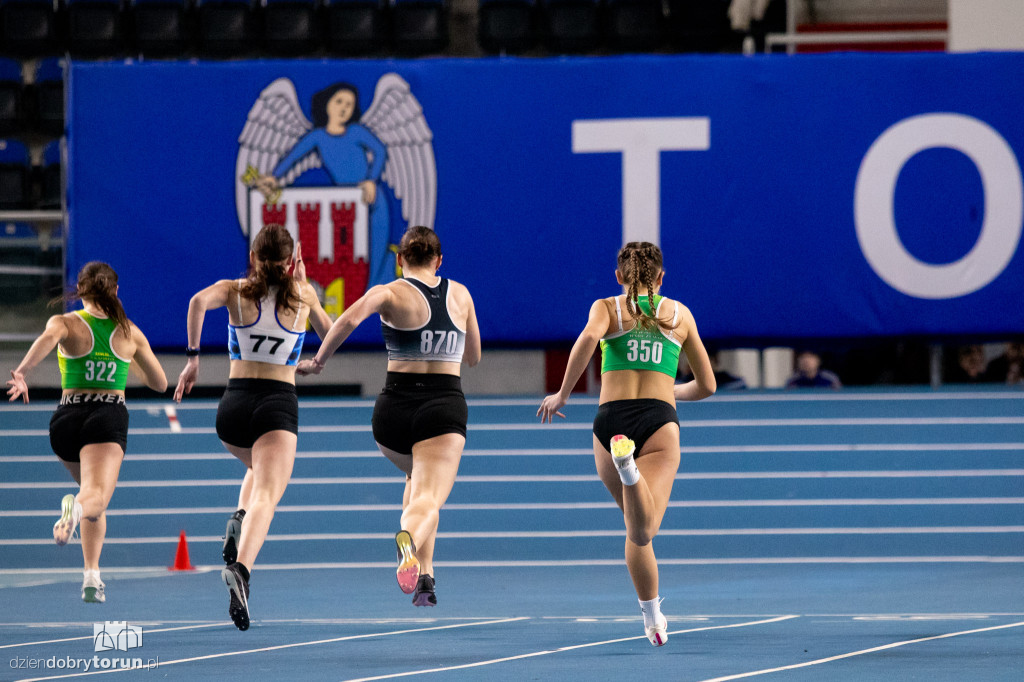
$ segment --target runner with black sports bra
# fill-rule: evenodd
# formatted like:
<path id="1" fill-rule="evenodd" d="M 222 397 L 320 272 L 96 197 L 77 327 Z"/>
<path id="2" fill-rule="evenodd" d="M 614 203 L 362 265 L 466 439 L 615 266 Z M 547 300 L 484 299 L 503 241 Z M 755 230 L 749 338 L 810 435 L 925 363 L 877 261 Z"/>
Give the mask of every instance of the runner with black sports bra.
<path id="1" fill-rule="evenodd" d="M 179 378 L 174 397 L 177 402 L 192 389 L 199 375 L 199 343 L 206 311 L 226 306 L 229 314 L 228 342 L 230 365 L 228 385 L 218 406 L 215 429 L 226 449 L 248 467 L 240 492 L 239 511 L 244 510 L 244 523 L 239 523 L 237 545 L 226 558 L 231 562 L 221 573 L 230 595 L 229 614 L 238 629 L 247 630 L 250 624 L 248 604 L 250 574 L 276 509 L 290 479 L 297 449 L 298 405 L 293 376 L 304 339 L 307 320 L 322 337 L 331 324 L 312 286 L 305 281 L 300 252 L 293 258 L 294 241 L 285 228 L 279 225 L 266 225 L 253 241 L 248 276 L 243 280 L 221 280 L 193 295 L 189 305 L 187 325 L 187 363 Z M 291 264 L 295 267 L 294 277 L 286 272 Z"/>
<path id="2" fill-rule="evenodd" d="M 681 458 L 676 400 L 701 400 L 717 390 L 713 370 L 690 311 L 680 303 L 657 295 L 664 277 L 661 249 L 647 242 L 629 242 L 618 252 L 616 278 L 625 290 L 622 295 L 594 301 L 586 326 L 573 346 L 560 392 L 545 397 L 537 413 L 545 423 L 551 421 L 565 404 L 600 342 L 602 353 L 602 378 L 598 409 L 593 426 L 593 445 L 598 474 L 625 515 L 626 536 L 625 559 L 641 605 L 646 636 L 657 647 L 667 642 L 667 620 L 661 612 L 658 591 L 658 568 L 652 545 L 663 519 Z M 680 351 L 684 351 L 695 376 L 694 381 L 674 385 Z"/>
<path id="3" fill-rule="evenodd" d="M 98 566 L 106 531 L 106 510 L 116 486 L 127 445 L 129 418 L 124 395 L 129 371 L 137 375 L 147 387 L 162 394 L 167 388 L 166 377 L 145 336 L 127 317 L 118 297 L 118 275 L 107 263 L 94 261 L 82 266 L 74 294 L 63 299 L 82 299 L 83 309 L 50 318 L 42 335 L 37 338 L 8 382 L 10 400 L 22 399 L 29 402 L 25 376 L 56 347 L 61 375 L 62 397 L 50 421 L 51 448 L 80 487 L 78 495 L 66 494 L 62 501 L 61 516 L 53 526 L 53 537 L 58 546 L 66 545 L 81 521 L 81 542 L 84 564 L 82 599 L 87 602 L 105 602 L 105 588 Z"/>
<path id="4" fill-rule="evenodd" d="M 414 606 L 436 606 L 432 559 L 440 509 L 452 489 L 466 438 L 467 406 L 461 387 L 461 362 L 474 366 L 481 358 L 481 343 L 473 301 L 465 285 L 435 275 L 442 262 L 440 243 L 435 233 L 427 227 L 410 227 L 400 241 L 398 259 L 404 278 L 371 288 L 336 320 L 315 357 L 299 363 L 298 374 L 317 374 L 350 333 L 372 313 L 379 313 L 389 358 L 384 388 L 377 399 L 372 419 L 374 437 L 381 452 L 406 475 L 400 531 L 395 535 L 398 554 L 397 580 L 404 593 L 412 593 Z"/>

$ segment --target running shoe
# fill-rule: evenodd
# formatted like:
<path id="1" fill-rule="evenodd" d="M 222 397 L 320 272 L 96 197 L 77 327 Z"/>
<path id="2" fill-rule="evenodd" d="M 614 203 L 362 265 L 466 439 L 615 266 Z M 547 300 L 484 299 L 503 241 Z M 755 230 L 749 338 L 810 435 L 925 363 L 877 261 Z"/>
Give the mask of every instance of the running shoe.
<path id="1" fill-rule="evenodd" d="M 228 588 L 230 597 L 229 608 L 229 614 L 234 624 L 239 630 L 244 631 L 248 629 L 250 624 L 248 607 L 249 585 L 239 569 L 237 562 L 222 569 L 221 575 L 224 582 Z"/>
<path id="2" fill-rule="evenodd" d="M 424 574 L 419 577 L 413 596 L 412 602 L 414 606 L 422 607 L 425 606 L 436 606 L 437 602 L 435 591 L 435 583 L 432 576 Z"/>
<path id="3" fill-rule="evenodd" d="M 105 602 L 105 586 L 100 578 L 100 574 L 98 570 L 85 570 L 82 588 L 82 601 L 89 603 L 101 603 Z"/>
<path id="4" fill-rule="evenodd" d="M 667 643 L 668 636 L 667 631 L 667 620 L 664 615 L 659 613 L 653 626 L 649 627 L 645 627 L 645 633 L 652 645 L 660 647 Z"/>
<path id="5" fill-rule="evenodd" d="M 227 523 L 222 554 L 223 559 L 226 565 L 231 565 L 237 561 L 238 546 L 240 535 L 242 522 L 246 512 L 240 509 L 232 514 Z"/>
<path id="6" fill-rule="evenodd" d="M 416 553 L 415 545 L 409 532 L 402 530 L 395 535 L 397 550 L 398 565 L 396 573 L 399 585 L 404 593 L 411 594 L 416 588 L 418 582 L 420 565 Z"/>
<path id="7" fill-rule="evenodd" d="M 82 508 L 73 494 L 68 494 L 63 497 L 61 505 L 62 509 L 62 513 L 60 517 L 53 527 L 53 535 L 55 543 L 59 546 L 63 546 L 67 544 L 71 538 L 83 515 Z"/>
<path id="8" fill-rule="evenodd" d="M 635 449 L 635 443 L 624 435 L 620 434 L 613 437 L 610 442 L 613 459 L 617 467 L 622 468 L 629 465 L 633 460 L 633 456 Z"/>

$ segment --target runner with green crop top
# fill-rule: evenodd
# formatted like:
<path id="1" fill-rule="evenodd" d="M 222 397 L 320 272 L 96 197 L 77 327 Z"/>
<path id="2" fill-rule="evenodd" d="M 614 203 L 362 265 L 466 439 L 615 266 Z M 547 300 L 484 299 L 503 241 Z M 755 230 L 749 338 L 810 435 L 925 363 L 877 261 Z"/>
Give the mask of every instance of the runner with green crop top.
<path id="1" fill-rule="evenodd" d="M 715 393 L 716 385 L 710 361 L 699 336 L 693 316 L 684 305 L 659 295 L 664 275 L 662 254 L 658 246 L 645 242 L 629 242 L 618 252 L 616 278 L 624 292 L 619 295 L 593 302 L 586 326 L 573 346 L 559 392 L 545 397 L 537 413 L 544 423 L 565 415 L 560 412 L 600 343 L 602 354 L 602 377 L 598 408 L 593 427 L 593 446 L 598 474 L 623 512 L 627 534 L 625 556 L 643 614 L 645 633 L 655 647 L 667 643 L 667 620 L 660 610 L 657 561 L 652 547 L 666 509 L 680 461 L 679 428 L 675 400 L 698 400 Z M 675 386 L 680 351 L 684 351 L 696 378 L 692 381 Z"/>
<path id="2" fill-rule="evenodd" d="M 167 387 L 166 377 L 145 336 L 126 316 L 117 295 L 117 275 L 108 264 L 93 261 L 80 270 L 75 293 L 69 299 L 82 299 L 84 309 L 50 318 L 42 335 L 37 338 L 7 383 L 10 400 L 29 402 L 25 376 L 57 346 L 62 390 L 60 402 L 50 421 L 50 439 L 52 449 L 80 487 L 78 495 L 68 494 L 63 497 L 61 516 L 53 527 L 55 544 L 62 546 L 68 543 L 80 521 L 84 564 L 83 601 L 104 602 L 105 587 L 100 577 L 98 564 L 106 531 L 105 512 L 116 485 L 127 442 L 128 418 L 124 395 L 129 369 L 135 372 L 149 388 L 163 393 Z"/>

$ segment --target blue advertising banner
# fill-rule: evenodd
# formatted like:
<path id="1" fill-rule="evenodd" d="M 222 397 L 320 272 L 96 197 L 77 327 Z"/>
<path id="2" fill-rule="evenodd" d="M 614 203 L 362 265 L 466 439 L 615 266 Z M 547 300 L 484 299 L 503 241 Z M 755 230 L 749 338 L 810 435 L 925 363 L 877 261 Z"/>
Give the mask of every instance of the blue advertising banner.
<path id="1" fill-rule="evenodd" d="M 1020 156 L 1024 153 L 1024 54 L 927 55 L 729 56 L 638 56 L 561 59 L 441 59 L 402 61 L 265 61 L 210 63 L 72 63 L 69 82 L 68 275 L 92 258 L 106 260 L 119 270 L 126 309 L 157 347 L 184 346 L 187 301 L 200 287 L 244 273 L 250 239 L 267 222 L 283 222 L 303 244 L 310 275 L 334 315 L 371 286 L 394 278 L 394 245 L 408 224 L 435 228 L 445 250 L 441 274 L 465 283 L 473 293 L 485 342 L 538 345 L 572 341 L 582 328 L 592 300 L 616 293 L 615 252 L 627 240 L 656 241 L 666 254 L 664 294 L 687 303 L 708 340 L 754 341 L 918 335 L 1004 335 L 1024 332 L 1024 262 L 1019 247 L 1024 218 Z M 224 320 L 213 316 L 203 331 L 204 344 L 224 343 Z M 379 344 L 378 326 L 368 321 L 352 340 Z"/>

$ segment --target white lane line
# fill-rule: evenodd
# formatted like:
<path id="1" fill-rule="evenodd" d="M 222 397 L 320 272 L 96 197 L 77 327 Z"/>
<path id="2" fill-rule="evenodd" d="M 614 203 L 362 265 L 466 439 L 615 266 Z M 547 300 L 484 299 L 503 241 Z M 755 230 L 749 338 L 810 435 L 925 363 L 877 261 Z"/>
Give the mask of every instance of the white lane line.
<path id="1" fill-rule="evenodd" d="M 164 406 L 164 414 L 166 415 L 169 425 L 170 431 L 174 433 L 180 433 L 182 429 L 181 423 L 178 419 L 175 405 L 169 404 Z"/>
<path id="2" fill-rule="evenodd" d="M 643 635 L 560 647 L 556 649 L 540 651 L 452 666 L 447 666 L 368 677 L 350 679 L 345 682 L 368 682 L 379 680 L 472 668 L 570 651 L 585 648 L 614 644 L 645 639 L 647 635 Z M 709 626 L 680 630 L 670 631 L 668 635 L 680 635 L 688 633 L 752 626 L 778 622 L 800 617 L 796 615 L 788 615 L 770 619 L 717 626 Z"/>
<path id="3" fill-rule="evenodd" d="M 145 633 L 149 634 L 160 632 L 168 632 L 186 630 L 234 626 L 229 620 L 224 622 L 209 623 L 157 629 L 152 629 L 146 626 Z M 94 640 L 90 634 L 86 636 L 37 641 L 3 645 L 0 645 L 0 649 L 68 642 L 75 641 Z M 147 625 L 143 622 L 131 621 L 133 625 Z"/>
<path id="4" fill-rule="evenodd" d="M 1024 476 L 1024 469 L 948 469 L 944 470 L 900 470 L 792 471 L 743 472 L 701 472 L 677 474 L 676 480 L 778 480 L 801 479 L 904 478 L 1012 477 Z M 596 474 L 563 475 L 458 475 L 455 481 L 463 483 L 595 483 L 601 481 Z M 404 479 L 397 475 L 376 477 L 294 477 L 288 482 L 292 485 L 349 485 L 404 484 Z M 239 485 L 238 479 L 194 479 L 190 480 L 159 480 L 119 481 L 118 486 L 124 488 L 156 487 L 231 486 Z M 67 488 L 67 482 L 44 481 L 40 482 L 24 482 L 0 483 L 0 490 Z"/>
<path id="5" fill-rule="evenodd" d="M 901 641 L 867 649 L 860 650 L 825 658 L 779 667 L 707 679 L 701 682 L 722 682 L 811 666 L 838 660 L 923 642 L 965 635 L 1024 626 L 1024 622 L 1018 622 L 1009 624 L 956 632 L 910 640 Z"/>
<path id="6" fill-rule="evenodd" d="M 669 501 L 668 508 L 724 508 L 735 507 L 872 506 L 945 505 L 1015 505 L 1024 504 L 1024 497 L 980 497 L 976 498 L 900 498 L 790 499 L 726 500 L 707 500 Z M 443 508 L 448 511 L 571 510 L 617 509 L 614 502 L 589 502 L 483 503 L 446 503 Z M 352 504 L 348 505 L 280 505 L 275 512 L 282 513 L 396 511 L 402 508 L 400 504 Z M 173 514 L 229 514 L 235 510 L 230 507 L 169 507 L 165 508 L 147 508 L 107 509 L 106 516 L 156 515 Z M 0 518 L 53 516 L 55 512 L 51 510 L 0 510 Z"/>
<path id="7" fill-rule="evenodd" d="M 853 527 L 775 528 L 699 529 L 660 529 L 659 537 L 784 536 L 789 535 L 878 535 L 901 534 L 968 534 L 1024 533 L 1024 526 L 925 526 L 921 527 Z M 437 537 L 443 539 L 533 539 L 625 537 L 625 530 L 572 530 L 564 531 L 442 531 L 437 533 Z M 394 533 L 321 533 L 273 534 L 266 536 L 267 542 L 387 540 L 393 538 Z M 178 542 L 178 536 L 108 537 L 104 540 L 105 544 L 169 544 Z M 0 546 L 53 546 L 52 539 L 38 538 L 0 539 Z M 188 536 L 189 543 L 223 543 L 223 536 Z"/>
<path id="8" fill-rule="evenodd" d="M 838 444 L 804 444 L 756 445 L 692 446 L 684 446 L 680 449 L 683 454 L 704 453 L 762 453 L 766 452 L 779 453 L 854 452 L 899 452 L 982 451 L 1013 451 L 1024 450 L 1024 442 L 1010 442 L 1008 443 L 884 443 L 868 444 L 860 443 Z"/>
<path id="9" fill-rule="evenodd" d="M 160 661 L 159 668 L 170 665 L 241 655 L 251 654 L 346 641 L 441 630 L 489 625 L 528 620 L 528 616 L 502 619 L 472 622 L 438 626 L 353 635 L 327 639 L 293 643 L 252 649 L 219 653 L 166 661 Z M 60 679 L 129 671 L 129 668 L 113 669 L 26 679 L 20 682 L 38 682 L 42 680 Z"/>

